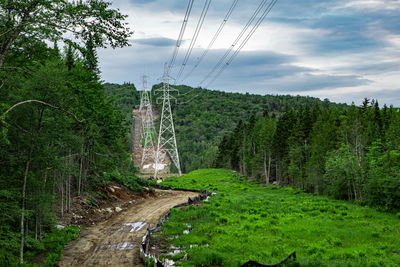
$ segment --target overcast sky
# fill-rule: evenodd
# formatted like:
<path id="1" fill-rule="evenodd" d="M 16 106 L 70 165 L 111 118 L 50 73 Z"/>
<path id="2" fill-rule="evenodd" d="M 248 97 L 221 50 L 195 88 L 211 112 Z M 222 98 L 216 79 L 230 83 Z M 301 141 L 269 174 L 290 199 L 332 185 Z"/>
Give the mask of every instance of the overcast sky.
<path id="1" fill-rule="evenodd" d="M 235 92 L 246 92 L 260 94 L 286 94 L 315 96 L 322 99 L 327 98 L 332 101 L 361 104 L 363 97 L 378 99 L 379 103 L 400 106 L 400 0 L 340 0 L 336 1 L 314 0 L 279 0 L 275 6 L 229 67 L 207 88 Z M 132 82 L 141 90 L 141 76 L 145 74 L 149 76 L 149 84 L 159 83 L 158 78 L 162 76 L 164 65 L 171 57 L 182 23 L 188 0 L 113 0 L 113 7 L 120 9 L 122 13 L 129 15 L 128 20 L 131 29 L 136 31 L 131 40 L 132 46 L 120 49 L 107 49 L 98 51 L 103 80 L 117 83 Z M 208 54 L 192 74 L 184 81 L 177 80 L 177 84 L 187 84 L 194 87 L 199 86 L 201 81 L 233 42 L 262 0 L 240 0 L 221 34 Z M 220 25 L 233 0 L 213 0 L 211 4 L 192 54 L 183 73 L 182 78 L 188 74 Z M 176 62 L 170 76 L 176 76 L 178 72 L 196 27 L 205 0 L 195 0 L 193 8 Z"/>

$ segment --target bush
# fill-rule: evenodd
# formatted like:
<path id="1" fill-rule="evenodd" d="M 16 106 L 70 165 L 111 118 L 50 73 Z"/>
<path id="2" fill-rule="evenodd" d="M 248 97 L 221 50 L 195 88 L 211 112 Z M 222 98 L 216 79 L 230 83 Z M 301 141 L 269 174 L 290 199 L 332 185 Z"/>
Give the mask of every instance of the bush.
<path id="1" fill-rule="evenodd" d="M 46 267 L 47 266 L 54 266 L 56 262 L 60 259 L 63 249 L 66 244 L 72 240 L 77 238 L 79 234 L 79 228 L 74 226 L 68 226 L 63 229 L 54 231 L 46 235 L 46 237 L 42 240 L 45 250 L 49 252 L 49 253 L 44 263 Z"/>
<path id="2" fill-rule="evenodd" d="M 44 263 L 44 265 L 50 267 L 55 266 L 55 265 L 60 258 L 61 256 L 61 254 L 55 253 L 49 253 Z"/>
<path id="3" fill-rule="evenodd" d="M 132 173 L 127 172 L 129 171 L 124 171 L 123 173 L 117 172 L 119 171 L 115 171 L 113 172 L 104 174 L 103 178 L 105 182 L 109 182 L 113 181 L 126 187 L 130 190 L 134 192 L 142 192 L 143 190 L 143 186 L 147 186 L 148 187 L 151 185 L 150 182 L 144 179 L 140 178 L 136 176 Z"/>

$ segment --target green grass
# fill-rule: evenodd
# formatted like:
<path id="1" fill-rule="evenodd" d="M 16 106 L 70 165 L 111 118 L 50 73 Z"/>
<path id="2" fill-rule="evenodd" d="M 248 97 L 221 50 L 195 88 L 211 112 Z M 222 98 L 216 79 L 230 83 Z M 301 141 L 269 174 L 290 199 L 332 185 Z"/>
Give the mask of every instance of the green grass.
<path id="1" fill-rule="evenodd" d="M 182 210 L 173 209 L 169 220 L 164 225 L 162 231 L 163 238 L 173 245 L 183 248 L 188 254 L 187 260 L 179 263 L 184 266 L 207 265 L 238 266 L 249 260 L 254 260 L 267 264 L 278 263 L 295 250 L 297 254 L 296 266 L 400 266 L 400 255 L 391 252 L 400 250 L 400 218 L 394 214 L 379 212 L 373 209 L 324 197 L 310 195 L 289 187 L 283 188 L 261 185 L 247 181 L 245 177 L 241 177 L 231 171 L 218 169 L 196 170 L 179 178 L 171 178 L 163 182 L 163 185 L 179 188 L 204 189 L 217 193 L 208 200 L 199 206 L 190 206 Z M 189 234 L 183 234 L 184 229 L 190 229 Z"/>

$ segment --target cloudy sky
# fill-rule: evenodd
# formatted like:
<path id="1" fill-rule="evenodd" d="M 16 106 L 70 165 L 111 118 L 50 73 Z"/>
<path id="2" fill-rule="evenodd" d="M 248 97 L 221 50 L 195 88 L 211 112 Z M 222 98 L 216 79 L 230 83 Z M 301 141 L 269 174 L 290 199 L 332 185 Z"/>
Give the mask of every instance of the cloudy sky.
<path id="1" fill-rule="evenodd" d="M 279 0 L 275 6 L 229 67 L 211 84 L 206 88 L 236 92 L 245 92 L 261 94 L 278 94 L 309 95 L 333 101 L 360 104 L 364 97 L 379 99 L 379 103 L 400 106 L 400 0 L 339 0 L 335 1 L 317 0 Z M 133 82 L 140 90 L 142 74 L 149 75 L 149 85 L 160 82 L 156 79 L 162 76 L 164 65 L 172 55 L 186 9 L 188 0 L 113 0 L 113 6 L 129 16 L 128 21 L 135 33 L 130 41 L 133 46 L 124 48 L 99 50 L 99 58 L 103 81 L 116 83 Z M 237 5 L 221 34 L 208 54 L 194 72 L 183 81 L 178 79 L 177 84 L 187 84 L 194 87 L 208 83 L 200 83 L 232 44 L 259 4 L 262 0 L 239 0 Z M 186 77 L 216 32 L 233 0 L 213 0 L 211 4 L 193 51 L 181 78 Z M 192 11 L 176 62 L 170 74 L 176 76 L 180 68 L 196 27 L 205 0 L 195 0 Z"/>

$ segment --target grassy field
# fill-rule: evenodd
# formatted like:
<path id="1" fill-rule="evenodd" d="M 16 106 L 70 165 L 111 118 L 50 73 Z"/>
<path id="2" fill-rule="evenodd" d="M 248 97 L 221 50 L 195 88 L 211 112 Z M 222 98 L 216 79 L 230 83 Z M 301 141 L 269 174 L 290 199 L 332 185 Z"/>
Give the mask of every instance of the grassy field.
<path id="1" fill-rule="evenodd" d="M 400 266 L 400 255 L 396 253 L 400 251 L 400 212 L 396 215 L 377 211 L 373 209 L 345 202 L 308 194 L 288 187 L 265 186 L 250 182 L 230 171 L 218 169 L 208 169 L 195 171 L 178 178 L 171 178 L 163 182 L 163 185 L 180 188 L 213 190 L 216 194 L 200 205 L 187 207 L 183 210 L 173 210 L 170 219 L 164 224 L 161 235 L 164 241 L 186 251 L 172 257 L 182 266 L 206 265 L 237 266 L 252 259 L 266 264 L 278 263 L 295 250 L 297 254 L 296 266 Z M 186 252 L 186 260 L 182 260 Z"/>

